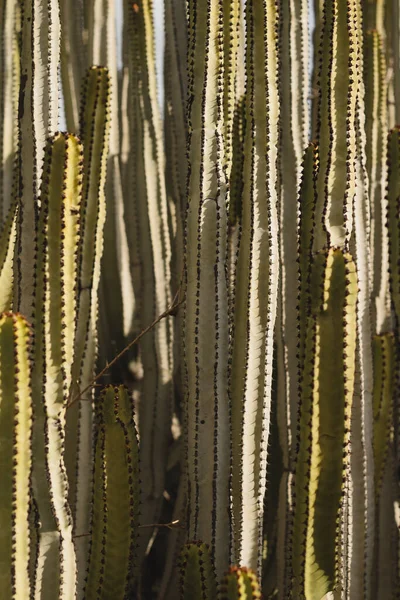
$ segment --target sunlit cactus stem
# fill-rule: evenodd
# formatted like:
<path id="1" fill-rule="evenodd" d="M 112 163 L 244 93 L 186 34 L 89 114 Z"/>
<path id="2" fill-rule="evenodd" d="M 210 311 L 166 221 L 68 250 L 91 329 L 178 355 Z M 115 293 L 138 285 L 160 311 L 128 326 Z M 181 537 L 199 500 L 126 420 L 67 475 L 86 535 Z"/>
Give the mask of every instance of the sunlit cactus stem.
<path id="1" fill-rule="evenodd" d="M 29 576 L 30 542 L 29 517 L 29 509 L 31 490 L 32 449 L 31 445 L 32 425 L 32 402 L 30 357 L 31 329 L 26 320 L 19 314 L 3 313 L 0 317 L 0 444 L 1 448 L 0 465 L 1 475 L 0 498 L 0 580 L 1 584 L 0 595 L 11 600 L 29 598 L 32 591 Z"/>

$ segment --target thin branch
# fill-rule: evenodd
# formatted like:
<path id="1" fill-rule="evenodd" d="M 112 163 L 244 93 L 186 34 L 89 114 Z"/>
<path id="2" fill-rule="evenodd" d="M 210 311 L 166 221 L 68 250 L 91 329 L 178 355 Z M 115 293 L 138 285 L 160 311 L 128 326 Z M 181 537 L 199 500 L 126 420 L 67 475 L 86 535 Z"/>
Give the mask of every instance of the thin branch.
<path id="1" fill-rule="evenodd" d="M 173 529 L 184 529 L 183 525 L 178 525 L 180 522 L 179 518 L 175 520 L 168 523 L 158 523 L 142 525 L 139 525 L 139 528 L 149 528 L 147 527 L 156 528 L 165 527 L 172 530 Z"/>
<path id="2" fill-rule="evenodd" d="M 156 523 L 152 524 L 140 525 L 137 527 L 142 528 L 149 528 L 147 527 L 156 528 L 160 528 L 164 527 L 172 530 L 173 529 L 184 529 L 183 525 L 179 525 L 180 521 L 181 520 L 177 519 L 168 523 Z M 86 537 L 91 535 L 91 533 L 86 533 L 78 535 L 72 536 L 72 539 L 77 539 L 82 537 Z"/>
<path id="3" fill-rule="evenodd" d="M 183 303 L 184 299 L 177 301 L 180 293 L 180 288 L 178 288 L 171 306 L 158 317 L 133 340 L 111 361 L 101 370 L 87 386 L 68 403 L 66 407 L 67 409 L 74 405 L 88 390 L 92 388 L 101 377 L 133 346 L 140 341 L 141 338 L 163 319 L 174 313 L 179 306 Z"/>

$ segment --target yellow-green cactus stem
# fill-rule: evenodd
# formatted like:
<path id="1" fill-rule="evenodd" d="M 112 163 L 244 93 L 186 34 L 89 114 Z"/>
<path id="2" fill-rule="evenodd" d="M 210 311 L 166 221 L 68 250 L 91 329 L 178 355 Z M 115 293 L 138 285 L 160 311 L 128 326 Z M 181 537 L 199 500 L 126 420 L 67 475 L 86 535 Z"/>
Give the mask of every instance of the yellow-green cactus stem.
<path id="1" fill-rule="evenodd" d="M 301 382 L 301 396 L 298 451 L 295 475 L 294 516 L 292 545 L 293 593 L 307 600 L 319 600 L 328 592 L 337 588 L 340 583 L 340 555 L 342 507 L 341 503 L 349 460 L 349 435 L 355 371 L 357 277 L 352 257 L 333 247 L 325 256 L 326 266 L 323 274 L 311 289 L 311 293 L 320 299 L 308 320 L 308 325 L 304 364 Z"/>
<path id="2" fill-rule="evenodd" d="M 215 600 L 217 597 L 217 585 L 214 567 L 211 557 L 210 550 L 206 544 L 199 542 L 191 542 L 182 549 L 180 560 L 181 586 L 181 600 Z"/>
<path id="3" fill-rule="evenodd" d="M 75 341 L 75 326 L 77 302 L 77 266 L 82 185 L 82 164 L 83 152 L 79 139 L 72 135 L 57 133 L 47 141 L 42 182 L 38 223 L 38 236 L 35 309 L 35 328 L 33 390 L 35 417 L 33 433 L 33 446 L 35 457 L 33 468 L 33 486 L 40 519 L 38 560 L 35 593 L 37 597 L 65 599 L 75 597 L 76 567 L 75 552 L 72 536 L 72 517 L 68 499 L 68 484 L 64 461 L 65 425 L 65 414 L 71 383 Z"/>
<path id="4" fill-rule="evenodd" d="M 139 506 L 140 499 L 138 441 L 133 416 L 133 405 L 128 392 L 122 385 L 116 388 L 109 386 L 103 391 L 97 411 L 95 431 L 94 466 L 94 481 L 92 501 L 91 543 L 87 578 L 84 597 L 88 599 L 107 600 L 124 600 L 134 577 L 137 558 Z"/>
<path id="5" fill-rule="evenodd" d="M 7 218 L 0 233 L 0 313 L 11 310 L 13 299 L 13 293 L 14 273 L 13 269 L 17 234 L 17 215 L 18 209 L 15 204 L 10 207 Z"/>
<path id="6" fill-rule="evenodd" d="M 256 574 L 251 570 L 244 567 L 233 567 L 225 574 L 219 587 L 219 592 L 218 596 L 219 600 L 261 600 L 261 591 Z"/>
<path id="7" fill-rule="evenodd" d="M 3 313 L 0 317 L 0 464 L 1 475 L 0 496 L 0 596 L 5 599 L 17 600 L 30 598 L 31 590 L 29 576 L 30 544 L 29 509 L 31 493 L 31 478 L 32 456 L 31 442 L 32 422 L 32 404 L 30 350 L 31 329 L 26 320 L 19 314 Z"/>

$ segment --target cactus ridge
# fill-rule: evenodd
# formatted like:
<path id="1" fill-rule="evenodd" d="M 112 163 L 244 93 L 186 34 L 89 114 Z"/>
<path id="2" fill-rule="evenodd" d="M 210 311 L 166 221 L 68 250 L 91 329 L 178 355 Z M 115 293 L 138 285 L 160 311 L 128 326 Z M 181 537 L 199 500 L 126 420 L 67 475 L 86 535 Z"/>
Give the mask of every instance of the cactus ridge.
<path id="1" fill-rule="evenodd" d="M 31 591 L 28 569 L 30 553 L 29 511 L 32 459 L 31 437 L 32 431 L 32 404 L 30 355 L 31 327 L 21 315 L 8 312 L 4 312 L 0 317 L 0 432 L 2 479 L 0 498 L 1 527 L 0 532 L 0 565 L 2 576 L 2 594 L 10 599 L 29 598 Z"/>

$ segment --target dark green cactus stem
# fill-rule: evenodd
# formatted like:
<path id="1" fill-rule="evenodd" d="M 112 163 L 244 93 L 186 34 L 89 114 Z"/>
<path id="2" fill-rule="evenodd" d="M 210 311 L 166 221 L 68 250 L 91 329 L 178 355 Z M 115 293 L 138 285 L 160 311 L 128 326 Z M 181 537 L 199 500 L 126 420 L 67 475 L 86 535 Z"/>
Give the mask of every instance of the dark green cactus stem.
<path id="1" fill-rule="evenodd" d="M 303 161 L 303 170 L 299 194 L 299 213 L 300 217 L 299 222 L 298 245 L 299 266 L 298 285 L 298 300 L 299 304 L 298 313 L 298 343 L 299 365 L 300 371 L 303 367 L 307 332 L 307 319 L 311 306 L 311 299 L 310 280 L 312 269 L 312 259 L 313 255 L 312 251 L 315 229 L 316 187 L 316 182 L 318 171 L 318 149 L 314 144 L 310 144 L 304 154 Z"/>
<path id="2" fill-rule="evenodd" d="M 398 324 L 400 323 L 400 268 L 398 260 L 400 253 L 400 236 L 399 213 L 400 183 L 400 128 L 396 127 L 390 131 L 388 138 L 388 166 L 389 164 L 387 193 L 388 203 L 387 223 L 389 234 L 389 251 L 390 281 L 392 301 Z"/>
<path id="3" fill-rule="evenodd" d="M 186 545 L 181 552 L 180 562 L 181 584 L 181 600 L 215 600 L 217 597 L 217 585 L 214 567 L 211 557 L 209 548 L 206 544 L 199 542 L 193 542 Z"/>
<path id="4" fill-rule="evenodd" d="M 315 277 L 311 289 L 312 296 L 317 298 L 308 321 L 305 358 L 301 383 L 301 395 L 298 454 L 295 475 L 294 519 L 292 549 L 293 571 L 293 592 L 295 596 L 309 600 L 319 600 L 329 591 L 333 591 L 340 583 L 340 544 L 341 500 L 346 481 L 351 406 L 354 388 L 357 280 L 354 262 L 350 256 L 337 249 L 331 249 L 325 256 L 326 265 L 323 276 Z"/>
<path id="5" fill-rule="evenodd" d="M 219 600 L 261 600 L 261 592 L 257 577 L 255 573 L 249 569 L 233 567 L 225 574 L 219 587 Z"/>
<path id="6" fill-rule="evenodd" d="M 33 486 L 39 512 L 40 526 L 39 552 L 35 593 L 43 598 L 57 597 L 70 598 L 74 594 L 76 579 L 75 551 L 72 539 L 72 519 L 67 497 L 68 485 L 64 462 L 65 414 L 71 383 L 75 336 L 75 319 L 77 303 L 77 265 L 82 183 L 82 148 L 78 138 L 65 134 L 57 134 L 47 142 L 40 200 L 40 212 L 38 220 L 38 243 L 36 268 L 35 331 L 33 385 L 33 397 L 35 413 L 33 444 L 35 459 L 33 467 Z"/>
<path id="7" fill-rule="evenodd" d="M 230 177 L 230 190 L 229 213 L 229 225 L 233 227 L 241 222 L 242 210 L 243 176 L 244 152 L 245 126 L 246 100 L 244 95 L 238 101 L 234 109 L 232 132 L 232 165 Z"/>
<path id="8" fill-rule="evenodd" d="M 374 383 L 373 397 L 374 407 L 374 437 L 373 442 L 375 465 L 375 488 L 376 496 L 379 497 L 381 489 L 386 459 L 389 448 L 389 443 L 392 424 L 392 418 L 395 378 L 394 380 L 395 368 L 395 340 L 394 335 L 389 333 L 373 337 Z"/>
<path id="9" fill-rule="evenodd" d="M 139 503 L 140 499 L 138 442 L 133 416 L 133 405 L 127 390 L 122 386 L 116 388 L 109 386 L 103 392 L 97 410 L 95 430 L 94 467 L 94 481 L 92 501 L 93 511 L 92 517 L 90 554 L 86 586 L 84 597 L 88 600 L 124 600 L 136 574 L 138 537 Z"/>
<path id="10" fill-rule="evenodd" d="M 18 314 L 4 313 L 0 317 L 0 462 L 1 479 L 0 492 L 0 580 L 1 584 L 0 595 L 3 599 L 16 600 L 30 597 L 31 590 L 28 569 L 30 554 L 29 506 L 31 493 L 31 477 L 32 455 L 31 447 L 32 409 L 30 350 L 31 329 L 26 320 Z"/>

